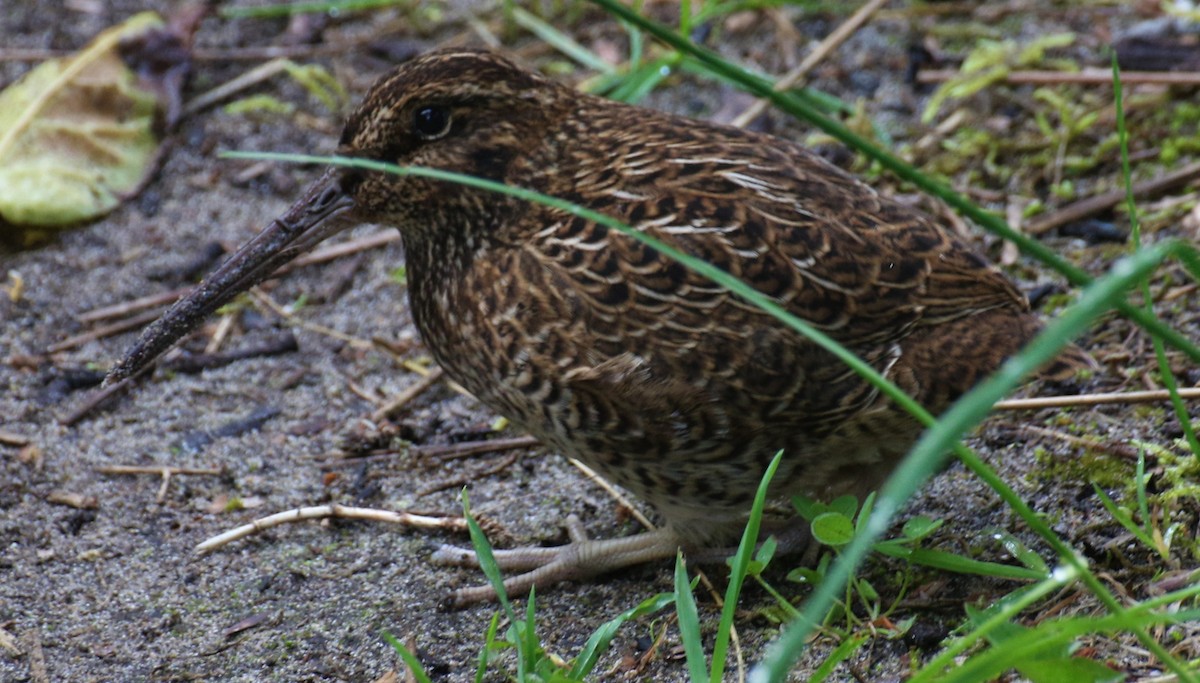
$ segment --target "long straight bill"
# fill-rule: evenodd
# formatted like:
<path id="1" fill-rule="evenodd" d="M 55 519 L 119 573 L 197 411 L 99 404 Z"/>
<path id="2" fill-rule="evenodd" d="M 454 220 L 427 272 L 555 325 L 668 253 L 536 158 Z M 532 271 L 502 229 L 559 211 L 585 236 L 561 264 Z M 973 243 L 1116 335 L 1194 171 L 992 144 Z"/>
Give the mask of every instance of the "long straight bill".
<path id="1" fill-rule="evenodd" d="M 161 317 L 145 329 L 138 340 L 108 373 L 104 384 L 109 384 L 131 377 L 149 365 L 176 342 L 197 327 L 203 320 L 237 295 L 268 278 L 281 266 L 325 239 L 348 226 L 348 222 L 340 219 L 354 208 L 354 201 L 343 189 L 344 169 L 330 169 L 318 180 L 284 213 L 222 264 L 186 297 L 178 301 Z"/>

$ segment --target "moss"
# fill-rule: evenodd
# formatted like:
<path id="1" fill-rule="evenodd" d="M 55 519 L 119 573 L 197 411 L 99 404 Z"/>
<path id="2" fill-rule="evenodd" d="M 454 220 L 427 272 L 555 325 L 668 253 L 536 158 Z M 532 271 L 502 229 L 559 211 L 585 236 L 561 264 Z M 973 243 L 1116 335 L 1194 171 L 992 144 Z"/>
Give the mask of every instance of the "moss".
<path id="1" fill-rule="evenodd" d="M 1059 481 L 1070 480 L 1091 482 L 1103 488 L 1125 490 L 1133 479 L 1134 469 L 1125 461 L 1114 457 L 1110 454 L 1088 449 L 1076 456 L 1061 456 L 1038 446 L 1034 452 L 1037 467 L 1030 472 L 1030 480 L 1035 481 Z"/>

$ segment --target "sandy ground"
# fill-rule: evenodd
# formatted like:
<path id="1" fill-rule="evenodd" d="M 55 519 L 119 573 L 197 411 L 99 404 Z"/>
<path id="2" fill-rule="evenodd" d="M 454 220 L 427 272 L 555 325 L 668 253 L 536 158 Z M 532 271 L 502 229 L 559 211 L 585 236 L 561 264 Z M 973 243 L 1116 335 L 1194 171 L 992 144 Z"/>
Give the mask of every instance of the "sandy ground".
<path id="1" fill-rule="evenodd" d="M 276 166 L 247 181 L 236 178 L 249 164 L 215 158 L 219 149 L 331 152 L 340 123 L 293 84 L 277 81 L 263 90 L 295 103 L 305 116 L 248 118 L 211 110 L 182 121 L 161 171 L 142 195 L 105 218 L 32 249 L 0 252 L 0 276 L 18 271 L 27 287 L 19 302 L 0 299 L 0 430 L 26 438 L 41 455 L 30 462 L 18 446 L 0 445 L 0 633 L 16 637 L 16 649 L 0 648 L 0 681 L 266 680 L 372 681 L 401 666 L 380 631 L 411 641 L 435 680 L 469 681 L 493 607 L 448 611 L 438 606 L 450 588 L 481 581 L 473 571 L 433 567 L 426 560 L 439 542 L 466 543 L 465 536 L 355 522 L 305 523 L 283 527 L 199 557 L 192 548 L 203 539 L 267 513 L 327 502 L 457 514 L 456 488 L 469 481 L 474 507 L 523 543 L 559 543 L 565 538 L 557 521 L 575 511 L 596 536 L 630 533 L 636 528 L 613 500 L 555 454 L 526 449 L 512 465 L 488 474 L 508 453 L 445 462 L 402 456 L 359 464 L 331 460 L 346 435 L 361 432 L 374 405 L 351 387 L 377 398 L 397 394 L 419 379 L 386 353 L 312 330 L 319 325 L 356 340 L 393 339 L 413 361 L 425 357 L 410 322 L 404 288 L 389 275 L 405 258 L 398 242 L 370 252 L 360 260 L 303 268 L 280 279 L 269 295 L 283 305 L 307 296 L 296 326 L 262 310 L 246 310 L 226 348 L 247 348 L 294 328 L 299 351 L 246 360 L 198 374 L 159 372 L 126 395 L 69 427 L 59 421 L 88 397 L 87 380 L 118 357 L 134 333 L 119 334 L 47 356 L 46 348 L 86 329 L 78 314 L 186 284 L 181 274 L 211 242 L 238 245 L 285 207 L 316 170 Z M 670 566 L 635 569 L 585 586 L 567 585 L 539 596 L 541 632 L 548 650 L 570 658 L 597 625 L 671 585 Z M 911 33 L 903 20 L 877 23 L 842 50 L 854 78 L 828 74 L 823 85 L 854 101 L 865 87 L 877 93 L 868 106 L 884 121 L 913 120 L 908 87 L 898 81 Z M 1033 478 L 1035 441 L 997 419 L 971 442 L 1073 537 L 1098 507 L 1087 482 Z M 897 680 L 910 653 L 937 643 L 969 598 L 1012 588 L 1006 584 L 919 572 L 917 585 L 931 591 L 907 640 L 879 641 L 856 661 L 871 681 Z M 916 505 L 948 520 L 942 547 L 998 557 L 982 530 L 1012 525 L 1007 510 L 983 487 L 954 466 L 928 487 Z M 17 1 L 0 11 L 4 47 L 69 49 L 148 3 L 106 2 L 98 13 L 69 9 L 51 13 Z M 487 438 L 497 416 L 441 384 L 418 398 L 398 420 L 402 436 L 424 446 Z M 197 37 L 204 47 L 266 45 L 284 29 L 283 20 L 208 20 Z M 440 38 L 408 31 L 393 13 L 381 12 L 334 25 L 332 36 L 376 32 L 396 50 L 433 46 Z M 598 669 L 619 680 L 658 635 L 666 622 L 647 619 L 625 627 Z M 365 49 L 320 60 L 345 79 L 356 97 L 388 61 Z M 777 629 L 754 609 L 771 604 L 761 589 L 749 588 L 740 629 L 748 660 L 753 660 Z M 676 627 L 667 624 L 664 642 L 635 680 L 684 680 Z M 103 475 L 96 469 L 109 464 L 219 469 L 220 475 L 174 477 L 161 493 L 159 477 Z M 686 83 L 653 104 L 712 117 L 725 90 L 689 91 Z M 204 90 L 249 68 L 246 62 L 199 61 L 189 94 Z M 1120 408 L 1097 413 L 1117 438 L 1147 437 L 1162 425 L 1122 423 Z M 260 426 L 222 437 L 221 427 L 266 414 Z M 0 65 L 0 82 L 10 82 L 28 65 L 9 61 Z M 836 23 L 827 17 L 802 31 L 820 37 Z M 419 498 L 417 491 L 438 480 L 457 485 Z M 58 503 L 63 493 L 94 500 L 83 508 Z M 1040 275 L 1024 266 L 1022 286 L 1031 288 Z M 229 499 L 241 499 L 252 509 L 225 511 Z M 453 8 L 446 19 L 461 30 L 461 14 Z M 710 599 L 700 598 L 706 615 L 716 614 Z M 843 666 L 834 679 L 853 680 Z"/>

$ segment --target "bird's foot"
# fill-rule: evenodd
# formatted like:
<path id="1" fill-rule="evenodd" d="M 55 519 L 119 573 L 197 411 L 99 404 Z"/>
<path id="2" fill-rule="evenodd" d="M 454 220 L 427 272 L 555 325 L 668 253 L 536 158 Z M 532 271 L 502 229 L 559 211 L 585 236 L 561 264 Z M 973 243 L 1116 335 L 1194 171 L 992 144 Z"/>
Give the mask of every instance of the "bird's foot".
<path id="1" fill-rule="evenodd" d="M 573 515 L 567 519 L 566 526 L 571 542 L 559 547 L 527 547 L 492 551 L 500 570 L 523 572 L 504 580 L 504 589 L 510 595 L 528 593 L 533 587 L 544 588 L 566 580 L 580 580 L 629 566 L 674 556 L 679 548 L 678 536 L 668 529 L 646 532 L 634 536 L 603 540 L 589 539 L 579 519 Z M 433 554 L 432 561 L 449 566 L 480 567 L 478 557 L 473 550 L 444 545 Z M 493 586 L 485 585 L 458 589 L 450 597 L 450 603 L 456 607 L 498 599 Z"/>

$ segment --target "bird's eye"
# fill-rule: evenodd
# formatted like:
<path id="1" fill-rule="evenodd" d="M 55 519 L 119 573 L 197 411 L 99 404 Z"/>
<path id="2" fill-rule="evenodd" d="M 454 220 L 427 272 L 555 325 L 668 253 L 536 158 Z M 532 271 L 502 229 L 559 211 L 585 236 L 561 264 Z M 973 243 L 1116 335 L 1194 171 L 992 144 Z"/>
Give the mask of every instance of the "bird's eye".
<path id="1" fill-rule="evenodd" d="M 434 140 L 445 135 L 450 130 L 451 117 L 450 113 L 446 108 L 434 106 L 426 106 L 416 110 L 414 116 L 414 129 L 417 135 L 425 140 Z"/>

